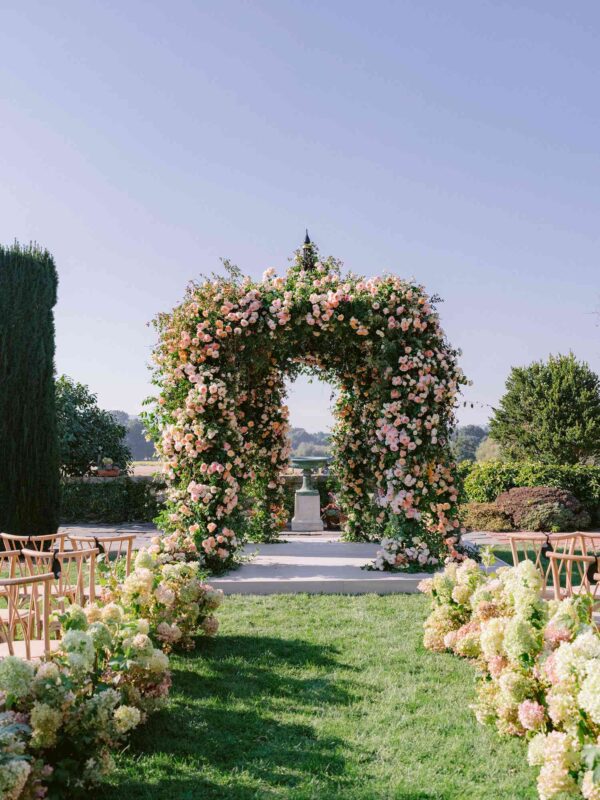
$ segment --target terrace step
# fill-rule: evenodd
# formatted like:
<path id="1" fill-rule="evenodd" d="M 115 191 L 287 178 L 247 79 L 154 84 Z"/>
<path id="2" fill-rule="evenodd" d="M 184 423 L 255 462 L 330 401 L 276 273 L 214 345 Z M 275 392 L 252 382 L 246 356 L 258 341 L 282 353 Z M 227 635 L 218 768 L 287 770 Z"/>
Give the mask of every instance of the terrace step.
<path id="1" fill-rule="evenodd" d="M 328 534 L 304 536 L 297 534 L 283 537 L 281 543 L 271 544 L 249 545 L 242 551 L 250 560 L 237 569 L 221 577 L 209 580 L 212 586 L 223 590 L 225 594 L 255 594 L 264 595 L 285 593 L 366 594 L 413 593 L 417 591 L 418 584 L 428 573 L 394 573 L 363 570 L 362 566 L 373 561 L 379 545 L 367 543 L 351 543 L 339 541 L 339 536 Z"/>

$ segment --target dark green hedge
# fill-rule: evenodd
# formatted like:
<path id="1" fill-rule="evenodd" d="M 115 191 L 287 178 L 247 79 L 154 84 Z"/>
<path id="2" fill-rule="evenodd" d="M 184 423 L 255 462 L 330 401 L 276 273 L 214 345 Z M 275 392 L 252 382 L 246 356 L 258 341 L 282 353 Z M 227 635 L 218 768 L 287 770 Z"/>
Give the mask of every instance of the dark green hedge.
<path id="1" fill-rule="evenodd" d="M 0 531 L 16 534 L 50 534 L 57 530 L 59 519 L 59 458 L 54 389 L 54 367 L 55 337 L 53 308 L 56 302 L 58 278 L 53 258 L 49 253 L 34 246 L 23 247 L 17 244 L 7 248 L 0 245 Z"/>
<path id="2" fill-rule="evenodd" d="M 502 462 L 488 462 L 479 464 L 461 464 L 459 470 L 462 479 L 463 499 L 467 502 L 492 502 L 503 492 L 515 487 L 551 486 L 571 491 L 591 514 L 600 507 L 600 467 L 579 465 L 550 465 L 534 463 Z"/>
<path id="3" fill-rule="evenodd" d="M 114 524 L 129 522 L 152 522 L 160 510 L 160 493 L 161 485 L 151 481 L 136 481 L 126 478 L 105 479 L 101 482 L 64 482 L 61 487 L 61 522 L 68 524 L 83 522 Z"/>

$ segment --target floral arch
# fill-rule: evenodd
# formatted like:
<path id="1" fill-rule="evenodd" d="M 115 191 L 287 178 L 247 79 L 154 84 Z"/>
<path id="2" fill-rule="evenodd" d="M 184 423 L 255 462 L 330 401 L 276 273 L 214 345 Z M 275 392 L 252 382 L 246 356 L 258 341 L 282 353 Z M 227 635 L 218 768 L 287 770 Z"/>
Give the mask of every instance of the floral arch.
<path id="1" fill-rule="evenodd" d="M 167 507 L 161 522 L 167 534 L 165 547 L 193 556 L 197 552 L 212 570 L 228 566 L 249 525 L 254 535 L 267 540 L 277 534 L 284 518 L 282 473 L 288 462 L 288 421 L 284 381 L 302 372 L 316 372 L 339 389 L 335 413 L 333 470 L 341 485 L 339 500 L 348 518 L 345 537 L 356 540 L 384 539 L 385 545 L 379 566 L 403 563 L 419 554 L 412 540 L 424 542 L 436 558 L 454 549 L 458 540 L 457 495 L 448 445 L 457 393 L 464 379 L 457 363 L 457 354 L 445 340 L 434 305 L 420 286 L 391 275 L 368 279 L 342 271 L 340 262 L 332 258 L 321 261 L 309 237 L 283 277 L 268 269 L 260 281 L 252 281 L 226 262 L 227 274 L 190 284 L 182 304 L 155 321 L 160 338 L 154 352 L 154 381 L 160 391 L 153 411 L 146 417 L 161 455 L 169 488 Z"/>

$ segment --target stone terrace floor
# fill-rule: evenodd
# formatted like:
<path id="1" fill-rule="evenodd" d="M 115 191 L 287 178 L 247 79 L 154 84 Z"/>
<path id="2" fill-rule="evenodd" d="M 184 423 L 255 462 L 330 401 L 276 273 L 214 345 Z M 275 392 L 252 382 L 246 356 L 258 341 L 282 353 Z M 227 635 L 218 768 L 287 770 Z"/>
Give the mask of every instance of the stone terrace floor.
<path id="1" fill-rule="evenodd" d="M 230 594 L 322 593 L 361 594 L 411 593 L 416 591 L 418 583 L 427 574 L 421 573 L 394 573 L 365 570 L 363 566 L 373 561 L 380 545 L 369 543 L 351 543 L 341 541 L 338 533 L 306 534 L 284 532 L 279 542 L 272 544 L 248 544 L 243 550 L 244 564 L 221 577 L 211 579 L 211 584 Z M 61 527 L 61 532 L 101 536 L 136 533 L 135 549 L 146 546 L 159 531 L 151 524 L 125 524 L 117 526 L 82 524 Z M 507 540 L 502 534 L 488 534 L 484 532 L 473 532 L 464 537 L 479 544 L 499 544 Z"/>

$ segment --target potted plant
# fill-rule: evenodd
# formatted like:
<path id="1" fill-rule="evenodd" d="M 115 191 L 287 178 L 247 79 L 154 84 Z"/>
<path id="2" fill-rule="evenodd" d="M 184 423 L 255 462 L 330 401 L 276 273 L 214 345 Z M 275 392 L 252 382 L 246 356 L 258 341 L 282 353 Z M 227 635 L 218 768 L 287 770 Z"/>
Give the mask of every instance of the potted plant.
<path id="1" fill-rule="evenodd" d="M 327 530 L 339 530 L 346 521 L 347 517 L 342 511 L 337 501 L 337 499 L 333 493 L 329 493 L 329 498 L 330 502 L 322 509 L 321 518 Z"/>
<path id="2" fill-rule="evenodd" d="M 117 466 L 115 466 L 113 460 L 105 457 L 101 461 L 101 466 L 98 467 L 97 472 L 98 477 L 117 477 L 120 473 L 120 468 Z"/>

